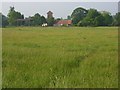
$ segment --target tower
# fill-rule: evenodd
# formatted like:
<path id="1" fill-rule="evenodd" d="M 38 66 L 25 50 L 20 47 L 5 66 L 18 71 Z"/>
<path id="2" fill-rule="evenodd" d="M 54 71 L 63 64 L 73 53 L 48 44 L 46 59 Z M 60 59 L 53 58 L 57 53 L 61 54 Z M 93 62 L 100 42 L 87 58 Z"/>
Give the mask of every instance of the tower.
<path id="1" fill-rule="evenodd" d="M 47 18 L 52 18 L 53 16 L 53 14 L 50 10 L 47 14 Z"/>

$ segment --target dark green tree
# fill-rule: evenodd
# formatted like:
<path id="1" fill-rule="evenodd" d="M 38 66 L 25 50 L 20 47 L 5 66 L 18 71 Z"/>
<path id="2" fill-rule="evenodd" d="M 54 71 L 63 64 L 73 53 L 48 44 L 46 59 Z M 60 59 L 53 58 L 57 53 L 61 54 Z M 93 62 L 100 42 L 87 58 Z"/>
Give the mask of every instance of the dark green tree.
<path id="1" fill-rule="evenodd" d="M 55 21 L 53 17 L 49 18 L 47 18 L 48 27 L 49 26 L 53 26 L 53 25 Z"/>
<path id="2" fill-rule="evenodd" d="M 120 26 L 120 12 L 116 13 L 116 14 L 113 18 L 113 25 L 116 26 Z"/>
<path id="3" fill-rule="evenodd" d="M 47 23 L 46 18 L 43 16 L 41 16 L 41 20 L 42 24 L 45 23 Z"/>
<path id="4" fill-rule="evenodd" d="M 24 19 L 24 15 L 22 13 L 21 18 L 22 19 Z"/>
<path id="5" fill-rule="evenodd" d="M 100 15 L 100 13 L 95 9 L 92 9 L 88 10 L 88 12 L 87 17 L 95 19 L 96 17 Z"/>
<path id="6" fill-rule="evenodd" d="M 94 22 L 95 26 L 104 26 L 105 22 L 105 19 L 101 14 L 95 18 Z"/>
<path id="7" fill-rule="evenodd" d="M 2 27 L 2 13 L 0 13 L 0 27 Z"/>
<path id="8" fill-rule="evenodd" d="M 36 13 L 33 17 L 33 25 L 37 26 L 38 25 L 42 25 L 41 17 L 39 13 Z"/>
<path id="9" fill-rule="evenodd" d="M 104 11 L 103 13 L 102 11 L 102 14 L 105 20 L 104 19 L 104 24 L 105 26 L 109 26 L 112 25 L 113 21 L 113 19 L 112 15 L 108 12 Z"/>
<path id="10" fill-rule="evenodd" d="M 82 26 L 96 26 L 96 24 L 98 24 L 97 20 L 98 20 L 100 17 L 97 16 L 100 16 L 100 13 L 96 9 L 90 9 L 90 10 L 88 10 L 88 13 L 87 16 L 83 20 L 79 21 L 78 26 L 81 26 L 82 25 Z M 98 17 L 98 18 L 97 17 Z M 96 19 L 96 20 L 95 20 Z"/>
<path id="11" fill-rule="evenodd" d="M 8 15 L 8 19 L 9 25 L 13 26 L 17 25 L 17 19 L 22 19 L 24 17 L 23 14 L 22 16 L 20 12 L 16 12 L 14 9 L 14 7 L 10 7 L 10 9 Z"/>
<path id="12" fill-rule="evenodd" d="M 6 16 L 1 13 L 0 14 L 0 27 L 6 27 L 8 24 L 8 20 Z"/>
<path id="13" fill-rule="evenodd" d="M 9 25 L 15 25 L 16 24 L 16 20 L 14 16 L 15 16 L 15 12 L 14 7 L 10 7 L 10 9 L 8 15 L 8 19 Z"/>
<path id="14" fill-rule="evenodd" d="M 94 23 L 94 19 L 92 18 L 86 17 L 81 21 L 79 21 L 77 25 L 80 26 L 95 26 Z"/>
<path id="15" fill-rule="evenodd" d="M 67 17 L 68 20 L 71 20 L 71 16 L 69 14 Z"/>
<path id="16" fill-rule="evenodd" d="M 42 24 L 47 22 L 44 16 L 42 16 L 38 13 L 37 13 L 32 17 L 33 21 L 33 25 L 37 26 L 40 25 L 41 27 Z"/>
<path id="17" fill-rule="evenodd" d="M 88 12 L 87 10 L 81 7 L 78 7 L 80 8 L 76 8 L 72 13 L 71 16 L 73 24 L 73 25 L 77 25 L 79 21 L 81 21 L 85 16 L 86 18 L 86 16 Z"/>
<path id="18" fill-rule="evenodd" d="M 62 20 L 62 18 L 57 18 L 53 21 L 56 23 L 60 20 Z"/>

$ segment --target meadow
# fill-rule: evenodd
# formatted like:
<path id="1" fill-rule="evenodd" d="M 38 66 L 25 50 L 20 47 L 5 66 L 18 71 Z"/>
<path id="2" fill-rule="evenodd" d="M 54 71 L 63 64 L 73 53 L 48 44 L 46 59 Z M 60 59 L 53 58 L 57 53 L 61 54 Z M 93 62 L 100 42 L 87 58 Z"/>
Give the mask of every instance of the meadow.
<path id="1" fill-rule="evenodd" d="M 3 57 L 2 66 L 2 71 L 3 69 L 2 78 L 2 84 L 3 88 L 59 88 L 117 88 L 118 86 L 118 28 L 116 27 L 11 27 L 7 28 L 3 28 L 2 33 L 2 59 Z"/>

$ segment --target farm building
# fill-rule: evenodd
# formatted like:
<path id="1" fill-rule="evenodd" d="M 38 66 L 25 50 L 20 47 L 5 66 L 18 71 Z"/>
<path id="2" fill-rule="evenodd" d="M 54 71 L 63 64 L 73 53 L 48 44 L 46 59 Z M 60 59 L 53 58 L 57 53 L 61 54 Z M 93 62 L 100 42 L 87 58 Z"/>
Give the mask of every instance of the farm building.
<path id="1" fill-rule="evenodd" d="M 53 16 L 53 12 L 49 11 L 48 13 L 47 11 L 47 18 L 52 18 Z"/>
<path id="2" fill-rule="evenodd" d="M 55 26 L 65 26 L 63 25 L 67 26 L 70 26 L 72 24 L 72 20 L 61 20 L 57 21 L 54 25 Z"/>
<path id="3" fill-rule="evenodd" d="M 65 26 L 63 25 L 67 26 L 70 26 L 72 24 L 72 20 L 59 20 L 55 22 L 54 25 L 55 26 Z M 47 13 L 47 18 L 52 18 L 53 16 L 53 12 L 49 11 Z"/>
<path id="4" fill-rule="evenodd" d="M 30 18 L 26 18 L 24 19 L 17 19 L 16 21 L 17 25 L 22 25 L 27 24 L 25 25 L 30 25 L 30 24 L 33 20 Z"/>

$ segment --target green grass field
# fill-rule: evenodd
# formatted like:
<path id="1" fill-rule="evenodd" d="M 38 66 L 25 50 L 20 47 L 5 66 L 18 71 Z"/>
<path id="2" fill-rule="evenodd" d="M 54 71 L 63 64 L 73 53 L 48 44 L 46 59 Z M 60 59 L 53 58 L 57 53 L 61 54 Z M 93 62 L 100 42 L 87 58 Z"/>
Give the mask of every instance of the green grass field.
<path id="1" fill-rule="evenodd" d="M 117 27 L 15 27 L 11 28 L 4 28 L 2 32 L 3 47 L 2 51 L 3 60 L 2 64 L 3 70 L 3 88 L 19 87 L 26 88 L 24 87 L 32 88 L 30 87 L 37 88 L 92 88 L 117 88 L 118 86 L 118 31 Z"/>

